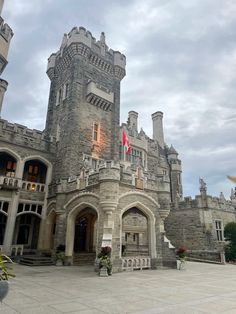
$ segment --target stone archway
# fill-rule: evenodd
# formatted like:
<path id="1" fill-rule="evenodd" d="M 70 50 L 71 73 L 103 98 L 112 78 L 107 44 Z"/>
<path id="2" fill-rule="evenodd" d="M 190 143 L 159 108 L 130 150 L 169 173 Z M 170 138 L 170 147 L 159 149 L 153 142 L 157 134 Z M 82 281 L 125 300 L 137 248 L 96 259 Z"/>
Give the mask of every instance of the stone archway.
<path id="1" fill-rule="evenodd" d="M 149 256 L 149 237 L 148 222 L 148 218 L 139 208 L 135 207 L 131 207 L 131 208 L 124 212 L 122 216 L 122 256 Z"/>
<path id="2" fill-rule="evenodd" d="M 74 254 L 74 250 L 79 251 L 95 252 L 97 243 L 97 230 L 98 212 L 96 208 L 91 204 L 86 202 L 82 202 L 71 210 L 67 217 L 66 240 L 66 255 L 69 261 L 71 260 Z M 76 238 L 80 236 L 82 239 L 80 245 Z M 81 226 L 78 225 L 81 224 Z"/>
<path id="3" fill-rule="evenodd" d="M 95 252 L 96 250 L 96 245 L 95 241 L 96 229 L 97 214 L 96 211 L 88 207 L 88 208 L 83 209 L 77 216 L 75 220 L 74 244 L 74 253 L 85 252 L 89 253 L 90 252 Z"/>

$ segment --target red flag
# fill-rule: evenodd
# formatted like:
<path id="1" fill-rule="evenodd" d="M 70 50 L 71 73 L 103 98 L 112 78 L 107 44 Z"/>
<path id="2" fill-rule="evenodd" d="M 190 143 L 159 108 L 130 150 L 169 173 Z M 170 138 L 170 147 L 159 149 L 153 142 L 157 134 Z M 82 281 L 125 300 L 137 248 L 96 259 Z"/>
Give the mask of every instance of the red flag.
<path id="1" fill-rule="evenodd" d="M 127 154 L 125 155 L 130 154 L 131 150 L 131 146 L 125 132 L 123 130 L 122 135 L 122 145 L 123 145 L 125 149 L 125 154 Z"/>

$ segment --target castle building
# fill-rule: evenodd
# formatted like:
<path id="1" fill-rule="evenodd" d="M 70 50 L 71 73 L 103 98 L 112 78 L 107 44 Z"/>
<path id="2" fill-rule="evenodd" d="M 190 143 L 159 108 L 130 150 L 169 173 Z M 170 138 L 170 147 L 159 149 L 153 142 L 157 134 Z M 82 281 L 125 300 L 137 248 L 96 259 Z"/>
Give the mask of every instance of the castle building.
<path id="1" fill-rule="evenodd" d="M 125 269 L 130 263 L 155 268 L 164 266 L 176 267 L 175 251 L 165 235 L 164 222 L 170 211 L 170 202 L 175 200 L 177 194 L 182 193 L 181 176 L 181 164 L 173 147 L 167 148 L 164 142 L 163 127 L 163 113 L 158 111 L 152 115 L 153 129 L 153 139 L 149 138 L 143 131 L 138 132 L 138 113 L 130 111 L 127 123 L 120 124 L 120 84 L 125 75 L 126 59 L 124 55 L 109 48 L 106 43 L 104 33 L 101 34 L 100 40 L 96 40 L 89 31 L 81 27 L 72 29 L 70 33 L 64 35 L 60 49 L 49 57 L 47 73 L 51 83 L 45 131 L 31 130 L 24 126 L 0 120 L 1 136 L 0 154 L 1 170 L 0 178 L 1 218 L 1 233 L 0 244 L 5 252 L 12 254 L 12 250 L 24 252 L 55 249 L 59 245 L 65 245 L 67 264 L 80 263 L 81 254 L 87 253 L 94 258 L 102 246 L 111 246 L 114 271 Z M 122 144 L 122 133 L 126 136 L 130 144 L 130 153 L 126 154 L 125 148 Z"/>
<path id="2" fill-rule="evenodd" d="M 97 41 L 89 31 L 82 27 L 76 27 L 64 36 L 59 50 L 48 58 L 47 74 L 51 82 L 45 130 L 40 131 L 0 119 L 0 249 L 8 254 L 24 254 L 35 252 L 55 250 L 59 245 L 65 245 L 66 264 L 80 264 L 85 258 L 94 260 L 101 247 L 108 246 L 112 247 L 113 271 L 129 269 L 176 267 L 175 250 L 166 236 L 165 224 L 171 241 L 178 245 L 182 244 L 183 240 L 178 234 L 179 222 L 178 213 L 187 206 L 182 199 L 181 164 L 177 152 L 172 145 L 168 147 L 164 141 L 163 122 L 163 112 L 157 111 L 151 115 L 153 127 L 153 137 L 149 138 L 142 129 L 138 131 L 138 113 L 130 110 L 127 123 L 120 124 L 120 84 L 126 73 L 126 57 L 118 51 L 114 51 L 107 46 L 104 33 Z M 12 31 L 2 20 L 1 35 L 5 41 L 0 43 L 1 60 L 4 68 Z M 201 218 L 204 225 L 207 218 Z"/>

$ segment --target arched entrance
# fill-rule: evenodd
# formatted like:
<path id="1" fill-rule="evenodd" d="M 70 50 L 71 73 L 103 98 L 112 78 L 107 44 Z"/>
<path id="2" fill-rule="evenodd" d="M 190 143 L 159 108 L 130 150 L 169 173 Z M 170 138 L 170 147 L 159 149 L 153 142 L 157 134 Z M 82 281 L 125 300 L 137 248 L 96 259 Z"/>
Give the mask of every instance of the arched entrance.
<path id="1" fill-rule="evenodd" d="M 85 208 L 76 216 L 75 223 L 74 244 L 74 252 L 76 253 L 85 252 L 89 253 L 90 252 L 95 252 L 96 248 L 96 227 L 97 215 L 96 211 L 91 208 Z"/>
<path id="2" fill-rule="evenodd" d="M 149 239 L 148 220 L 147 216 L 140 210 L 136 207 L 133 207 L 124 212 L 122 219 L 122 256 L 145 256 L 149 255 Z"/>
<path id="3" fill-rule="evenodd" d="M 28 214 L 22 214 L 17 216 L 15 226 L 14 243 L 17 244 L 23 244 L 24 246 L 24 251 L 28 249 L 32 250 L 36 250 L 37 249 L 39 233 L 40 225 L 41 221 L 40 217 L 34 214 L 26 213 Z"/>

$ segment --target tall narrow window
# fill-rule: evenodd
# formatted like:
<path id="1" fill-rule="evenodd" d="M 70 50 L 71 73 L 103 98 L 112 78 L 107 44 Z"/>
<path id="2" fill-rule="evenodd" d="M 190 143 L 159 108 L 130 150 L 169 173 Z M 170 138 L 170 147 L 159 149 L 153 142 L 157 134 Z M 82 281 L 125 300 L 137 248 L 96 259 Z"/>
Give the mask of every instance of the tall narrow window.
<path id="1" fill-rule="evenodd" d="M 58 99 L 59 105 L 61 103 L 62 99 L 62 89 L 59 90 L 59 95 Z"/>
<path id="2" fill-rule="evenodd" d="M 99 129 L 98 131 L 99 127 L 97 123 L 94 123 L 93 128 L 93 139 L 94 141 L 98 141 L 98 133 Z"/>
<path id="3" fill-rule="evenodd" d="M 222 221 L 218 220 L 216 220 L 215 223 L 216 231 L 217 241 L 223 241 L 223 230 Z"/>
<path id="4" fill-rule="evenodd" d="M 66 99 L 68 97 L 69 93 L 69 83 L 66 83 L 65 86 L 64 99 Z"/>

